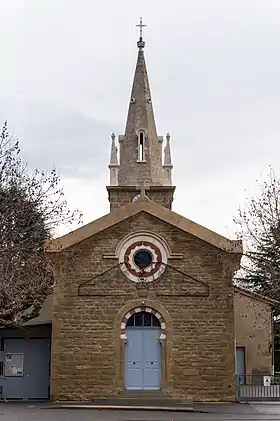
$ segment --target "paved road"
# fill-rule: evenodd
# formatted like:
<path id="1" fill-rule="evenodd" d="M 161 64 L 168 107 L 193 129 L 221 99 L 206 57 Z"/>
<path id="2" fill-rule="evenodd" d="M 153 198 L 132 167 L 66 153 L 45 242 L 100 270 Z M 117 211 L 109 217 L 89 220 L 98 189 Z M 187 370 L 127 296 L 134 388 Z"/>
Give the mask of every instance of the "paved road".
<path id="1" fill-rule="evenodd" d="M 237 414 L 209 413 L 205 414 L 199 413 L 177 413 L 157 412 L 137 411 L 89 410 L 78 410 L 48 409 L 42 409 L 39 405 L 34 407 L 21 404 L 9 404 L 1 403 L 0 408 L 0 421 L 91 421 L 228 421 L 232 420 L 245 421 L 253 420 L 258 421 L 280 420 L 280 405 L 270 405 L 254 406 L 245 410 L 245 414 Z"/>

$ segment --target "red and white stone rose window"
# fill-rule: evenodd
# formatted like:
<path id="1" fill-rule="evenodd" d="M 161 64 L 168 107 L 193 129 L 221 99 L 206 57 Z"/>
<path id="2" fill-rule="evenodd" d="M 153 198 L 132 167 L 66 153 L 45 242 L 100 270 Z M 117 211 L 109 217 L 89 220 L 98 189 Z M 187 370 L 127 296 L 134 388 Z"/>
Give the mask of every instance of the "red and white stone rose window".
<path id="1" fill-rule="evenodd" d="M 169 254 L 169 250 L 167 245 L 163 239 L 156 235 L 148 233 L 136 233 L 125 238 L 117 248 L 117 254 L 119 258 L 119 263 L 122 271 L 129 279 L 135 282 L 150 282 L 157 279 L 165 270 Z"/>

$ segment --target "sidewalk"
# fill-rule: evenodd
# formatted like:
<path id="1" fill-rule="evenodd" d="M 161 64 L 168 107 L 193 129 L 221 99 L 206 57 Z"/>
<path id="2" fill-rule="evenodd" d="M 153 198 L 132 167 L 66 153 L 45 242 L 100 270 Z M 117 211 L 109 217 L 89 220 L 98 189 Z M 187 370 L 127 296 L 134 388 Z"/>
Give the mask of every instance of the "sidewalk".
<path id="1" fill-rule="evenodd" d="M 201 404 L 165 406 L 161 405 L 114 405 L 81 403 L 65 404 L 49 404 L 45 406 L 49 408 L 73 409 L 80 410 L 86 409 L 99 410 L 123 410 L 148 411 L 153 412 L 153 411 L 176 412 L 184 412 L 188 413 L 192 412 L 197 413 L 222 414 L 227 415 L 252 415 L 261 414 L 265 415 L 269 414 L 280 415 L 280 402 L 252 402 L 250 403 L 239 403 L 229 404 L 225 403 L 215 404 Z"/>
<path id="2" fill-rule="evenodd" d="M 180 405 L 145 405 L 144 403 L 140 405 L 134 404 L 116 404 L 118 405 L 94 403 L 73 402 L 71 403 L 51 403 L 40 406 L 43 408 L 64 409 L 83 410 L 93 410 L 132 411 L 151 411 L 149 412 L 158 411 L 171 412 L 202 413 L 242 415 L 253 415 L 264 411 L 256 409 L 254 406 L 247 403 L 223 404 L 202 404 Z M 265 405 L 260 409 L 266 410 Z"/>
<path id="3" fill-rule="evenodd" d="M 104 412 L 112 411 L 112 413 L 116 413 L 129 411 L 152 412 L 164 412 L 181 413 L 192 413 L 228 415 L 242 415 L 246 416 L 257 415 L 280 415 L 280 402 L 259 402 L 226 404 L 194 404 L 187 406 L 180 405 L 172 406 L 164 406 L 160 405 L 156 406 L 138 405 L 115 405 L 103 404 L 103 405 L 91 403 L 75 402 L 69 404 L 45 402 L 17 402 L 0 402 L 0 411 L 4 409 L 21 408 L 43 410 L 53 410 L 54 412 L 66 410 L 72 410 L 76 413 L 80 411 L 89 410 L 98 413 L 98 411 Z"/>
<path id="4" fill-rule="evenodd" d="M 246 403 L 226 404 L 194 404 L 193 407 L 194 411 L 220 414 L 244 415 L 258 414 L 267 415 L 280 415 L 280 402 L 267 401 L 269 402 L 250 402 Z"/>
<path id="5" fill-rule="evenodd" d="M 253 408 L 259 413 L 270 415 L 279 415 L 280 417 L 280 401 L 275 402 L 271 401 L 267 402 L 263 401 L 265 402 L 251 402 L 250 405 Z"/>

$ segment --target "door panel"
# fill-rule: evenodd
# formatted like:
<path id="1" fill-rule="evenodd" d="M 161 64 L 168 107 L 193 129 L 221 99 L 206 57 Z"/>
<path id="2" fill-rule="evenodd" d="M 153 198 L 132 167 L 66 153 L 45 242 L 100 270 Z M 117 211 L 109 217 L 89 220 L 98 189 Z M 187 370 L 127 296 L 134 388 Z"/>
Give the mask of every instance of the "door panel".
<path id="1" fill-rule="evenodd" d="M 239 384 L 244 384 L 245 380 L 245 347 L 237 347 L 236 350 L 236 371 L 238 378 Z"/>
<path id="2" fill-rule="evenodd" d="M 126 330 L 127 335 L 126 354 L 126 388 L 129 390 L 156 390 L 160 389 L 161 375 L 161 348 L 158 339 L 162 330 L 155 328 L 139 328 L 133 327 Z"/>
<path id="3" fill-rule="evenodd" d="M 25 371 L 25 339 L 4 339 L 4 353 L 5 357 L 4 362 L 4 371 L 3 392 L 3 396 L 10 399 L 23 399 L 25 396 L 25 376 L 26 378 Z M 12 355 L 19 354 L 23 354 L 23 375 L 14 377 L 8 375 L 12 371 L 5 367 L 9 352 Z"/>
<path id="4" fill-rule="evenodd" d="M 4 339 L 4 351 L 5 355 L 10 354 L 23 354 L 23 375 L 13 376 L 7 376 L 8 372 L 4 372 L 5 376 L 2 383 L 3 385 L 3 396 L 8 399 L 47 399 L 49 396 L 49 376 L 50 354 L 50 339 Z"/>
<path id="5" fill-rule="evenodd" d="M 161 348 L 158 339 L 160 335 L 160 329 L 143 329 L 143 385 L 143 389 L 148 390 L 156 390 L 160 389 L 161 375 Z"/>
<path id="6" fill-rule="evenodd" d="M 142 329 L 133 328 L 131 329 L 127 329 L 126 359 L 126 389 L 138 390 L 142 389 L 143 380 L 142 365 Z"/>
<path id="7" fill-rule="evenodd" d="M 29 375 L 26 379 L 26 394 L 29 399 L 37 399 L 48 398 L 49 390 L 50 366 L 50 343 L 48 339 L 34 339 L 29 341 L 28 348 L 28 353 L 31 358 L 26 358 L 26 373 Z"/>

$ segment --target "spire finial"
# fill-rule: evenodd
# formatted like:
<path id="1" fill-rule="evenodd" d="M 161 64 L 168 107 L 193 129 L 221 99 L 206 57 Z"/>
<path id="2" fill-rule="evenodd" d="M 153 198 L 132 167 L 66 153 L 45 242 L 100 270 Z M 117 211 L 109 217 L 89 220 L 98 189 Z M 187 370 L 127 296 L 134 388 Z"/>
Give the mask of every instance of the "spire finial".
<path id="1" fill-rule="evenodd" d="M 110 165 L 118 165 L 118 160 L 117 151 L 118 151 L 116 146 L 115 143 L 115 133 L 112 133 L 111 136 L 111 152 L 110 161 Z"/>
<path id="2" fill-rule="evenodd" d="M 144 24 L 143 23 L 142 17 L 140 17 L 140 23 L 135 27 L 139 27 L 140 31 L 140 35 L 139 40 L 137 43 L 138 48 L 141 49 L 145 47 L 145 42 L 143 40 L 143 28 L 148 26 Z"/>
<path id="3" fill-rule="evenodd" d="M 170 141 L 170 133 L 168 132 L 166 136 L 166 139 L 169 144 Z"/>
<path id="4" fill-rule="evenodd" d="M 170 138 L 170 133 L 168 132 L 166 136 L 166 145 L 164 151 L 164 166 L 172 167 L 171 158 Z"/>

